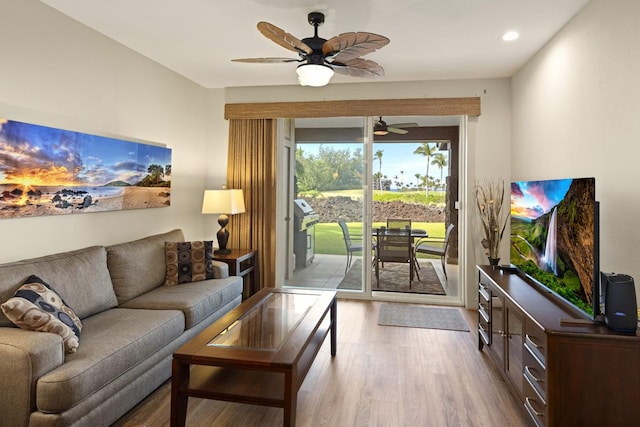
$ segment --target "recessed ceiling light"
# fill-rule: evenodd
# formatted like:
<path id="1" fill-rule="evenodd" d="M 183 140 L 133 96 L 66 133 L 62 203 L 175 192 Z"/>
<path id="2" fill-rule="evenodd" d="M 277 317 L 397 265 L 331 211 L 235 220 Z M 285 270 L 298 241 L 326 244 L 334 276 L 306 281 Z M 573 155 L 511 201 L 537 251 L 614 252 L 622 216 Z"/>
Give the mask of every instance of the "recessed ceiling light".
<path id="1" fill-rule="evenodd" d="M 506 41 L 511 41 L 515 40 L 519 38 L 519 33 L 516 31 L 512 31 L 514 30 L 510 31 L 507 31 L 502 37 L 503 40 Z"/>

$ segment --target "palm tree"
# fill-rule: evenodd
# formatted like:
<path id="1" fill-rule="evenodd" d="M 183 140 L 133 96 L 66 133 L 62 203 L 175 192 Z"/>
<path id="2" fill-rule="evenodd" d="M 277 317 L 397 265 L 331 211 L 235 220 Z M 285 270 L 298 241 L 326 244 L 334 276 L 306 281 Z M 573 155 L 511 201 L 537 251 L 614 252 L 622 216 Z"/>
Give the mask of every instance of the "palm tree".
<path id="1" fill-rule="evenodd" d="M 414 174 L 414 175 L 416 179 L 416 187 L 419 187 L 420 183 L 420 177 L 421 177 L 419 173 L 418 173 Z"/>
<path id="2" fill-rule="evenodd" d="M 381 165 L 383 153 L 383 150 L 377 150 L 374 155 L 374 159 L 378 159 L 379 163 L 378 180 L 379 178 L 378 187 L 380 189 L 382 189 L 381 180 L 382 174 L 381 169 Z"/>
<path id="3" fill-rule="evenodd" d="M 155 164 L 150 164 L 147 170 L 150 176 L 149 182 L 154 185 L 159 184 L 162 180 L 163 177 L 165 173 L 165 169 L 161 165 Z"/>
<path id="4" fill-rule="evenodd" d="M 443 180 L 443 170 L 446 165 L 447 167 L 447 161 L 445 157 L 442 153 L 436 153 L 435 155 L 434 153 L 434 158 L 431 162 L 431 164 L 440 168 L 440 182 L 444 181 Z"/>
<path id="5" fill-rule="evenodd" d="M 426 176 L 427 177 L 426 182 L 425 195 L 428 196 L 429 183 L 428 179 L 429 175 L 429 171 L 430 159 L 434 154 L 437 150 L 437 144 L 431 144 L 427 142 L 422 142 L 420 146 L 415 149 L 413 154 L 419 154 L 427 157 L 427 161 Z"/>

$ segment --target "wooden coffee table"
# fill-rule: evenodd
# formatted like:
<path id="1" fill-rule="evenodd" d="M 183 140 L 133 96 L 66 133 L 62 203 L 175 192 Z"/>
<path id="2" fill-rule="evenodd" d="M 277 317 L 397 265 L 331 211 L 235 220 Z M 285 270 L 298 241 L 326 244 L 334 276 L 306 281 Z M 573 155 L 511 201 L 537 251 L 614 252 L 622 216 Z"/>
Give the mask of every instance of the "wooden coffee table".
<path id="1" fill-rule="evenodd" d="M 284 408 L 284 426 L 294 426 L 296 419 L 297 393 L 326 336 L 331 332 L 331 355 L 335 357 L 337 346 L 336 333 L 337 305 L 336 291 L 290 290 L 267 288 L 260 291 L 203 331 L 176 351 L 173 356 L 171 395 L 171 426 L 185 426 L 188 396 Z"/>

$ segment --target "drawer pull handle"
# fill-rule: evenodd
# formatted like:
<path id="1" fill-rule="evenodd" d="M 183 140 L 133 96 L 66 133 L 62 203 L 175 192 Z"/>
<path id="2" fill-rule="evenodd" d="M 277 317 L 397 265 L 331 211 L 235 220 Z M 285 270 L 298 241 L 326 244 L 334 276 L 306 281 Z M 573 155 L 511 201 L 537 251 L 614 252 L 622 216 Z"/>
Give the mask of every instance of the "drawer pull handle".
<path id="1" fill-rule="evenodd" d="M 534 400 L 526 396 L 525 400 L 527 405 L 535 415 L 539 417 L 543 417 L 544 415 L 544 413 L 539 411 L 536 411 L 531 402 Z"/>
<path id="2" fill-rule="evenodd" d="M 527 334 L 526 337 L 526 341 L 528 341 L 534 348 L 539 349 L 541 348 L 541 345 L 537 344 L 533 338 L 532 336 Z"/>
<path id="3" fill-rule="evenodd" d="M 528 366 L 525 366 L 525 372 L 529 378 L 533 379 L 536 382 L 541 383 L 545 381 L 541 378 L 536 377 L 533 372 L 535 370 Z"/>

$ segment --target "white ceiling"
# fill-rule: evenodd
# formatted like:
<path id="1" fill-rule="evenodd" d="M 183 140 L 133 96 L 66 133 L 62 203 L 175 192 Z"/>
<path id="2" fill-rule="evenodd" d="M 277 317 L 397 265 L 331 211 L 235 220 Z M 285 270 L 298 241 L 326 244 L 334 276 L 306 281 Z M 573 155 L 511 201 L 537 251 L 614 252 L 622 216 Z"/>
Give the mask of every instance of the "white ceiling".
<path id="1" fill-rule="evenodd" d="M 276 0 L 39 0 L 61 12 L 207 88 L 277 85 L 296 85 L 295 63 L 263 64 L 233 63 L 230 59 L 250 57 L 296 57 L 295 53 L 282 48 L 260 34 L 256 28 L 258 21 L 268 21 L 300 39 L 313 36 L 313 27 L 307 23 L 307 12 L 320 11 L 326 14 L 326 23 L 319 28 L 319 36 L 326 39 L 344 32 L 365 31 L 384 35 L 391 40 L 389 45 L 364 57 L 382 64 L 386 73 L 385 82 L 451 79 L 498 78 L 511 76 L 580 10 L 588 0 Z M 513 42 L 502 42 L 501 35 L 512 28 L 520 32 L 520 38 Z M 364 82 L 368 80 L 336 74 L 331 83 Z"/>

